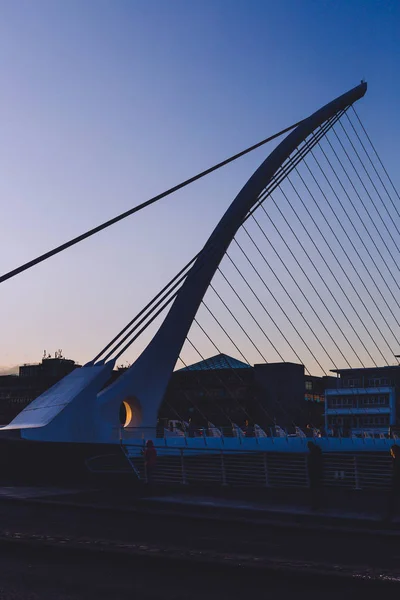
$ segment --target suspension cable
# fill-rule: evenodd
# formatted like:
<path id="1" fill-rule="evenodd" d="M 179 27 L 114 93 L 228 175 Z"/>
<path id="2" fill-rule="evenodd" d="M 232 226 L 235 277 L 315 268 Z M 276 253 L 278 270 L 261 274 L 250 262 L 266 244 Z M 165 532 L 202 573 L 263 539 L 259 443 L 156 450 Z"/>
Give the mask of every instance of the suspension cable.
<path id="1" fill-rule="evenodd" d="M 353 111 L 372 148 L 374 152 L 377 157 L 379 162 L 389 181 L 396 195 L 400 200 L 400 196 L 381 159 L 375 147 L 362 122 L 359 116 L 353 105 L 352 107 Z M 397 208 L 388 192 L 387 192 L 396 211 L 400 218 L 400 214 Z M 382 181 L 382 185 L 384 185 L 383 183 Z"/>
<path id="2" fill-rule="evenodd" d="M 195 409 L 196 409 L 203 419 L 207 422 L 208 420 L 204 413 L 202 412 L 195 402 L 193 402 L 186 390 L 180 388 L 181 389 L 178 391 L 182 391 L 184 396 L 194 408 Z M 180 355 L 178 357 L 178 361 L 181 361 L 185 368 L 189 371 L 188 366 L 184 361 Z M 171 406 L 171 403 L 168 402 L 168 405 Z"/>
<path id="3" fill-rule="evenodd" d="M 243 228 L 249 238 L 273 274 L 275 278 L 308 328 L 319 344 L 326 355 L 335 367 L 337 369 L 337 365 L 324 346 L 309 323 L 300 310 L 296 303 L 283 284 L 281 280 L 277 275 L 275 271 L 268 262 L 260 249 L 244 225 Z M 259 224 L 253 214 L 252 217 L 263 234 L 271 247 L 282 264 L 308 304 L 309 304 L 314 313 L 319 320 L 336 346 L 336 343 L 311 304 L 295 279 L 274 247 L 268 239 L 263 229 Z M 325 370 L 303 338 L 294 324 L 282 307 L 278 301 L 274 298 L 278 305 L 284 313 L 286 317 L 319 366 L 326 376 L 327 374 Z M 256 269 L 239 243 L 235 240 L 236 243 L 239 247 L 256 272 L 258 276 L 272 296 L 274 297 L 264 279 Z M 347 364 L 350 366 L 346 358 L 338 348 Z"/>
<path id="4" fill-rule="evenodd" d="M 380 238 L 398 270 L 400 270 L 395 260 L 382 235 L 374 222 L 370 213 L 354 184 L 351 177 L 340 159 L 338 159 L 345 174 L 350 184 L 365 210 L 369 218 L 377 231 Z M 372 241 L 382 261 L 387 269 L 399 291 L 400 291 L 400 287 L 386 260 L 365 224 L 358 212 L 362 224 L 365 230 Z M 333 130 L 338 141 L 354 170 L 356 170 L 343 144 L 335 130 Z M 335 151 L 328 137 L 327 138 L 328 142 L 333 150 L 335 153 Z M 392 293 L 394 299 L 399 307 L 400 308 L 398 301 Z"/>
<path id="5" fill-rule="evenodd" d="M 114 337 L 112 341 L 108 343 L 106 347 L 91 361 L 93 363 L 120 338 L 123 333 L 133 325 L 144 312 L 150 308 L 150 307 L 179 276 L 187 268 L 198 258 L 203 251 L 201 251 L 180 272 L 154 297 L 151 302 L 135 316 L 126 327 L 121 330 L 118 335 Z M 130 332 L 128 332 L 102 360 L 103 362 L 109 358 L 122 344 L 145 321 L 167 296 L 171 292 L 173 288 L 171 288 L 158 303 L 153 306 L 146 316 L 136 323 Z M 330 127 L 342 115 L 344 111 L 342 111 L 327 122 Z M 299 162 L 303 156 L 304 152 L 304 148 L 303 151 L 297 152 L 296 159 Z M 203 261 L 199 264 L 192 265 L 198 269 L 200 269 L 204 263 L 205 255 L 203 255 Z M 286 170 L 280 169 L 280 176 L 283 180 L 286 176 Z M 322 137 L 325 133 L 327 129 L 324 129 L 325 125 L 321 129 L 318 138 Z M 174 288 L 186 278 L 187 274 L 184 274 L 174 287 Z M 136 335 L 132 341 L 126 346 L 126 348 L 137 339 Z M 209 250 L 211 253 L 215 250 L 213 246 Z M 275 189 L 276 185 L 273 181 L 273 189 Z M 146 328 L 147 326 L 141 329 L 142 333 Z M 151 319 L 148 324 L 149 324 L 155 319 Z M 176 293 L 171 299 L 176 296 Z M 305 153 L 308 152 L 307 148 Z"/>
<path id="6" fill-rule="evenodd" d="M 235 346 L 236 348 L 247 363 L 250 367 L 250 363 L 243 354 L 238 348 L 229 335 L 215 316 L 209 308 L 208 310 L 213 317 L 224 332 Z M 198 327 L 202 330 L 204 334 L 217 350 L 220 354 L 221 353 L 219 349 L 216 344 L 210 336 L 195 318 L 194 320 Z M 238 380 L 244 385 L 245 383 L 238 373 L 236 369 L 229 365 Z M 269 413 L 259 401 L 258 402 L 259 405 L 268 418 L 271 419 L 271 417 Z M 249 338 L 251 342 L 255 345 L 250 338 Z M 255 421 L 253 418 L 252 420 L 254 423 Z M 262 358 L 267 362 L 265 358 Z M 284 407 L 280 407 L 281 409 Z"/>
<path id="7" fill-rule="evenodd" d="M 260 324 L 238 293 L 234 287 L 223 272 L 219 266 L 218 271 L 231 289 L 242 305 L 256 324 L 267 340 L 283 362 L 285 362 L 284 358 L 276 346 L 269 337 L 266 333 L 264 329 Z M 278 327 L 270 314 L 264 306 L 247 281 L 241 273 L 240 273 L 248 287 L 253 293 L 265 311 L 268 316 L 277 328 Z M 226 253 L 226 257 L 231 261 L 235 268 L 237 268 L 236 264 L 232 260 L 228 253 Z M 296 355 L 300 362 L 302 362 L 300 358 Z"/>
<path id="8" fill-rule="evenodd" d="M 337 122 L 344 113 L 347 108 L 343 111 L 341 111 L 322 126 L 320 128 L 317 136 L 313 136 L 312 141 L 307 142 L 301 149 L 297 151 L 296 158 L 298 162 L 308 153 L 313 145 L 317 143 L 320 138 Z M 131 345 L 150 323 L 152 323 L 154 320 L 176 295 L 177 291 L 163 306 L 161 310 L 157 311 L 153 318 L 140 331 L 124 348 L 117 356 L 118 357 Z M 143 314 L 149 306 L 148 304 L 119 334 L 115 337 L 113 341 L 108 344 L 107 349 L 119 338 L 122 333 L 126 331 L 133 323 L 137 321 L 139 316 Z M 294 167 L 292 158 L 291 157 L 284 169 L 280 168 L 279 175 L 282 179 L 286 177 L 289 169 L 289 167 L 291 171 Z M 158 303 L 154 305 L 148 315 L 139 321 L 135 326 L 134 330 L 136 330 L 153 311 L 165 300 L 166 296 L 164 296 Z M 109 352 L 103 360 L 107 360 L 112 353 L 114 353 L 133 332 L 132 331 L 121 339 L 113 350 Z M 159 297 L 168 286 L 168 284 L 153 300 L 150 305 Z M 275 187 L 277 184 L 276 179 L 270 183 Z M 103 354 L 104 350 L 93 360 L 96 360 Z M 180 283 L 187 276 L 187 272 L 179 282 Z M 171 282 L 176 281 L 177 275 Z M 167 292 L 170 293 L 174 289 L 172 288 Z M 278 175 L 278 171 L 275 177 L 275 179 Z M 251 215 L 249 214 L 246 219 Z M 189 263 L 188 266 L 193 263 Z"/>
<path id="9" fill-rule="evenodd" d="M 185 274 L 176 284 L 177 285 L 183 281 L 187 275 L 186 271 L 194 262 L 198 257 L 200 253 L 193 257 L 189 263 L 179 271 L 159 293 L 137 314 L 98 354 L 92 361 L 94 363 L 131 327 L 168 289 L 169 294 L 174 288 L 172 285 L 184 272 Z M 155 304 L 147 316 L 151 314 L 158 305 L 159 304 Z M 115 347 L 113 351 L 119 347 L 120 344 Z M 142 323 L 140 322 L 135 328 Z M 164 296 L 163 300 L 167 296 Z M 131 333 L 135 330 L 134 328 Z M 124 341 L 123 339 L 120 343 Z"/>
<path id="10" fill-rule="evenodd" d="M 209 308 L 208 310 L 218 324 L 227 336 L 235 346 L 248 365 L 251 366 L 250 363 L 243 354 L 237 347 L 229 335 L 215 316 Z M 211 337 L 200 324 L 196 319 L 195 321 L 198 326 L 203 332 L 207 338 L 217 350 L 220 354 L 220 351 L 215 343 Z M 269 412 L 257 398 L 258 404 L 266 416 L 272 421 L 273 421 Z M 244 385 L 247 385 L 240 376 L 236 369 L 229 365 L 230 368 L 234 373 L 237 379 Z M 275 404 L 277 404 L 282 412 L 287 416 L 289 416 L 287 410 L 274 399 Z M 294 420 L 291 424 L 295 425 Z M 267 364 L 269 362 L 264 359 Z M 254 418 L 252 422 L 255 422 Z"/>
<path id="11" fill-rule="evenodd" d="M 197 385 L 201 387 L 206 394 L 208 390 L 201 382 L 198 376 L 196 371 L 192 370 L 188 364 L 184 361 L 180 354 L 177 360 L 181 361 L 185 368 L 185 372 L 191 373 L 195 377 L 197 381 Z M 187 398 L 192 405 L 199 413 L 207 424 L 210 420 L 205 414 L 199 407 L 196 402 L 192 401 L 189 395 L 185 394 Z M 222 413 L 226 417 L 228 421 L 232 423 L 228 415 L 219 404 L 218 402 L 214 402 L 214 403 Z M 187 337 L 186 339 L 190 344 L 191 342 Z"/>
<path id="12" fill-rule="evenodd" d="M 397 210 L 397 208 L 394 204 L 387 189 L 382 180 L 362 140 L 348 114 L 347 113 L 347 118 L 356 137 L 368 159 L 371 164 L 373 169 L 378 177 L 385 191 L 392 203 L 396 211 L 398 216 L 400 215 Z M 392 223 L 396 229 L 397 232 L 400 236 L 400 232 L 380 193 L 376 187 L 370 175 L 366 169 L 364 163 L 362 163 L 363 167 L 367 174 L 385 209 Z"/>
<path id="13" fill-rule="evenodd" d="M 178 290 L 169 298 L 165 301 L 161 308 L 154 313 L 150 319 L 136 334 L 132 339 L 127 342 L 119 352 L 115 355 L 114 360 L 116 361 L 134 342 L 147 328 L 163 311 L 172 301 L 177 295 L 179 290 Z M 113 352 L 113 351 L 106 356 L 106 357 L 102 359 L 104 363 Z"/>
<path id="14" fill-rule="evenodd" d="M 149 313 L 143 316 L 133 327 L 132 331 L 128 331 L 123 338 L 119 340 L 115 347 L 108 351 L 108 353 L 103 357 L 102 361 L 103 363 L 112 356 L 113 353 L 139 328 L 156 310 L 162 304 L 162 308 L 155 314 L 154 318 L 156 318 L 165 307 L 175 298 L 178 293 L 179 289 L 175 291 L 173 295 L 168 299 L 168 295 L 178 287 L 182 281 L 187 275 L 183 275 L 172 287 L 154 306 Z M 152 317 L 147 323 L 140 331 L 141 334 L 154 320 Z M 137 336 L 134 338 L 137 339 Z"/>
<path id="15" fill-rule="evenodd" d="M 377 365 L 374 359 L 338 301 L 325 280 L 323 276 L 301 242 L 281 210 L 277 203 L 273 200 L 274 204 L 314 268 L 341 312 L 374 364 Z M 288 178 L 289 183 L 315 226 L 334 257 L 340 266 L 340 263 L 325 236 L 290 178 Z M 349 297 L 315 242 L 311 236 L 311 241 L 318 253 L 353 310 L 360 320 L 362 325 L 364 325 Z M 308 232 L 303 222 L 285 192 L 281 187 L 281 191 L 287 202 L 306 232 Z M 311 197 L 318 208 L 318 202 L 296 167 L 296 172 Z M 339 326 L 339 328 L 342 334 L 357 357 L 363 367 L 365 366 L 344 333 Z M 378 351 L 380 352 L 385 362 L 388 364 L 385 357 L 377 346 Z M 318 182 L 315 180 L 322 194 L 324 193 Z M 343 271 L 347 277 L 346 271 L 342 268 Z M 376 343 L 371 335 L 372 342 Z M 368 334 L 368 329 L 364 326 L 367 332 Z M 326 220 L 329 226 L 329 222 Z"/>
<path id="16" fill-rule="evenodd" d="M 328 178 L 326 178 L 328 183 L 340 205 L 347 217 L 359 240 L 363 246 L 376 269 L 379 274 L 380 270 L 376 262 L 364 240 L 355 226 L 354 223 Z M 346 196 L 361 221 L 361 218 L 347 190 L 341 181 L 333 165 L 322 146 L 319 144 L 320 149 L 331 170 Z M 387 301 L 380 288 L 377 284 L 374 277 L 373 278 L 370 274 L 371 280 L 377 291 L 391 313 L 391 314 L 399 327 L 400 324 Z M 358 250 L 350 236 L 349 239 L 353 249 L 366 270 L 369 274 L 369 270 Z M 376 305 L 379 312 L 393 336 L 395 340 L 396 337 L 391 327 L 384 316 L 378 305 Z M 382 280 L 385 286 L 391 291 L 385 278 L 381 275 Z M 342 224 L 341 225 L 347 236 L 348 235 Z M 316 160 L 315 156 L 313 154 L 314 160 Z M 330 143 L 327 137 L 328 144 Z"/>
<path id="17" fill-rule="evenodd" d="M 259 196 L 258 203 L 254 205 L 243 220 L 243 223 L 255 212 L 268 196 L 271 193 L 275 190 L 291 171 L 308 153 L 318 142 L 333 126 L 341 117 L 346 112 L 347 108 L 341 111 L 326 121 L 323 125 L 319 127 L 318 132 L 315 136 L 313 135 L 312 140 L 306 141 L 293 154 L 293 158 L 290 158 L 277 170 L 272 179 L 267 186 Z"/>
<path id="18" fill-rule="evenodd" d="M 347 139 L 351 145 L 352 149 L 359 161 L 376 192 L 382 203 L 398 234 L 400 234 L 400 232 L 385 204 L 370 175 L 363 162 L 348 133 L 341 122 L 339 123 L 345 134 Z M 397 252 L 400 252 L 400 249 L 395 240 L 391 232 L 377 207 L 372 197 L 360 175 L 352 160 L 350 160 L 351 165 L 356 173 L 358 178 L 376 211 L 382 223 L 396 248 Z M 385 245 L 390 255 L 398 267 L 397 261 L 394 258 L 385 243 Z M 373 222 L 376 230 L 379 231 L 374 221 Z M 379 233 L 383 242 L 383 236 Z"/>
<path id="19" fill-rule="evenodd" d="M 193 183 L 198 180 L 236 160 L 295 128 L 303 122 L 302 120 L 280 131 L 236 154 L 197 174 L 148 200 L 80 235 L 22 265 L 0 276 L 0 284 L 5 281 L 42 262 L 84 240 L 92 236 L 154 203 Z"/>
<path id="20" fill-rule="evenodd" d="M 252 293 L 258 302 L 270 319 L 301 364 L 305 363 L 298 354 L 293 346 L 266 307 L 264 303 L 263 303 L 239 268 L 228 253 L 225 254 Z M 262 327 L 256 321 L 260 329 L 264 334 L 266 338 L 270 343 L 273 348 L 283 362 L 285 361 L 281 353 L 267 335 Z M 220 268 L 219 271 L 225 280 L 234 292 L 236 296 L 239 296 L 235 289 L 224 274 Z M 278 302 L 270 290 L 266 285 L 268 291 L 278 305 Z M 245 303 L 241 300 L 247 311 L 249 311 Z M 296 331 L 303 342 L 307 346 L 307 345 L 301 337 L 299 333 Z M 241 250 L 241 248 L 235 239 L 235 241 Z M 309 375 L 307 367 L 305 367 Z M 248 257 L 245 255 L 248 261 Z"/>
<path id="21" fill-rule="evenodd" d="M 341 242 L 329 221 L 323 212 L 319 204 L 312 195 L 313 200 L 335 238 L 340 247 L 367 293 L 384 320 L 386 320 L 375 300 L 355 266 L 351 258 Z M 392 355 L 393 351 L 380 328 L 363 299 L 333 250 L 330 248 L 332 254 L 358 298 L 388 347 Z M 305 159 L 304 163 L 308 171 L 313 178 L 326 202 L 330 208 L 332 212 L 348 240 L 355 250 L 368 274 L 372 278 L 371 274 L 367 266 L 361 258 L 351 238 L 348 234 L 326 194 L 322 189 Z M 311 154 L 329 186 L 347 216 L 348 215 L 329 179 L 320 164 L 314 153 L 312 151 Z M 356 311 L 362 324 L 371 338 L 380 353 L 386 362 L 385 358 L 372 335 Z"/>
<path id="22" fill-rule="evenodd" d="M 311 258 L 281 210 L 275 200 L 271 197 L 274 204 L 283 219 L 325 285 L 329 292 L 348 322 L 350 326 L 369 355 L 372 361 L 376 364 L 372 356 L 340 305 Z M 312 221 L 327 245 L 334 257 L 337 259 L 325 237 L 303 200 L 301 196 L 288 175 L 287 179 Z M 312 238 L 311 241 L 322 259 L 352 307 L 355 310 L 353 305 L 347 295 L 337 278 Z M 333 234 L 337 237 L 310 190 L 300 173 L 296 165 L 295 170 L 312 199 L 330 228 Z M 305 231 L 307 232 L 305 225 L 280 185 L 280 190 Z M 346 336 L 328 309 L 330 315 L 362 365 L 364 366 L 362 361 Z M 313 174 L 310 170 L 304 157 L 304 162 L 318 187 L 321 193 L 325 196 L 324 192 Z M 303 271 L 309 282 L 326 308 L 325 303 L 306 274 Z M 285 244 L 298 264 L 299 264 L 296 258 L 284 239 L 281 237 Z M 377 345 L 378 350 L 381 354 L 386 363 L 387 362 L 385 358 Z M 341 267 L 347 278 L 348 277 L 342 266 Z M 266 212 L 263 205 L 264 212 Z"/>
<path id="23" fill-rule="evenodd" d="M 220 384 L 226 389 L 228 393 L 236 402 L 239 407 L 247 418 L 253 420 L 247 411 L 240 403 L 235 397 L 227 385 L 218 375 L 216 371 L 212 369 L 211 371 Z M 186 338 L 189 343 L 199 355 L 204 362 L 206 360 L 199 350 L 196 347 L 188 337 Z M 219 354 L 221 354 L 220 350 L 212 340 L 208 338 L 212 344 Z M 228 420 L 232 423 L 231 419 L 228 416 Z M 229 365 L 230 369 L 235 370 Z M 199 323 L 194 320 L 197 324 Z M 200 329 L 203 329 L 200 327 L 199 325 Z"/>
<path id="24" fill-rule="evenodd" d="M 268 362 L 258 347 L 253 341 L 244 328 L 240 323 L 221 296 L 216 290 L 214 286 L 211 284 L 209 285 L 229 313 L 246 336 L 249 340 L 258 353 L 265 362 Z M 233 341 L 231 340 L 234 345 L 246 362 L 248 362 L 244 355 L 241 352 Z M 228 335 L 221 324 L 219 322 L 213 314 L 215 319 L 223 331 Z M 206 307 L 209 312 L 212 312 L 208 309 L 203 300 L 203 303 Z"/>

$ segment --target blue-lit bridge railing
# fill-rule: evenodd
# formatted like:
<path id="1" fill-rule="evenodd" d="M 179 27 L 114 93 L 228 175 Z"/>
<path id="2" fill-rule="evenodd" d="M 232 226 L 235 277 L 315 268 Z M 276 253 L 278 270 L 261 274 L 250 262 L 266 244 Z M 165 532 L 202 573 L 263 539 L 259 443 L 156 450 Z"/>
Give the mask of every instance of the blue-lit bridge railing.
<path id="1" fill-rule="evenodd" d="M 390 447 L 397 441 L 396 436 L 374 434 L 370 431 L 359 432 L 351 437 L 307 437 L 300 431 L 292 435 L 281 429 L 277 438 L 275 427 L 264 437 L 236 437 L 230 428 L 219 428 L 221 435 L 190 437 L 184 432 L 180 435 L 173 435 L 169 432 L 146 428 L 137 428 L 129 431 L 121 430 L 120 435 L 121 454 L 92 457 L 86 463 L 90 471 L 98 473 L 130 473 L 140 480 L 147 481 L 144 457 L 146 441 L 152 439 L 157 451 L 157 466 L 154 476 L 155 483 L 184 485 L 213 484 L 220 486 L 242 486 L 272 488 L 307 488 L 309 484 L 307 472 L 307 444 L 311 439 L 323 449 L 323 480 L 324 486 L 357 490 L 386 490 L 390 487 L 391 469 Z"/>
<path id="2" fill-rule="evenodd" d="M 328 430 L 313 428 L 305 430 L 298 427 L 288 430 L 277 425 L 269 428 L 262 428 L 256 424 L 249 428 L 242 428 L 235 424 L 231 426 L 219 426 L 209 423 L 208 427 L 199 427 L 192 429 L 186 425 L 176 426 L 171 430 L 167 428 L 129 428 L 121 427 L 118 431 L 119 443 L 126 444 L 132 443 L 140 445 L 149 439 L 161 441 L 164 446 L 171 447 L 211 448 L 218 447 L 235 450 L 240 450 L 242 446 L 248 449 L 258 449 L 288 451 L 304 450 L 308 441 L 313 440 L 324 450 L 331 451 L 347 448 L 351 450 L 376 449 L 388 450 L 393 443 L 399 443 L 399 433 L 385 429 L 361 429 L 345 432 L 339 428 L 335 430 Z"/>
<path id="3" fill-rule="evenodd" d="M 203 448 L 202 451 L 185 448 L 176 449 L 161 445 L 156 447 L 158 455 L 154 478 L 154 483 L 182 485 L 213 484 L 217 486 L 279 488 L 307 488 L 309 484 L 307 472 L 307 455 L 303 453 L 256 452 L 250 451 L 235 452 Z M 386 490 L 390 487 L 391 473 L 390 454 L 355 454 L 337 452 L 323 455 L 323 484 L 330 487 L 345 488 L 352 490 Z M 87 466 L 90 471 L 98 473 L 109 472 L 131 474 L 143 481 L 147 480 L 143 448 L 137 453 L 137 446 L 124 446 L 126 462 L 120 460 L 117 467 L 114 455 L 94 457 L 87 462 Z"/>

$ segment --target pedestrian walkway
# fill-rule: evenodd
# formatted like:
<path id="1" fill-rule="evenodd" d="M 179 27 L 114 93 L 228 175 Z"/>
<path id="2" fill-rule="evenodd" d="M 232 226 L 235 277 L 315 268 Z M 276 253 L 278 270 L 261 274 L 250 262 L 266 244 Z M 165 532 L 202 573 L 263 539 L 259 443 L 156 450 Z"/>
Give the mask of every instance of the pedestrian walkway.
<path id="1" fill-rule="evenodd" d="M 351 526 L 358 529 L 363 526 L 369 526 L 389 528 L 400 533 L 400 516 L 394 517 L 389 524 L 385 525 L 381 512 L 343 510 L 336 508 L 325 508 L 315 511 L 306 506 L 290 504 L 277 504 L 264 502 L 246 501 L 241 499 L 219 498 L 207 496 L 190 496 L 177 494 L 173 495 L 148 497 L 143 499 L 146 504 L 179 510 L 214 513 L 216 515 L 221 515 L 225 518 L 231 518 L 235 515 L 239 515 L 243 518 L 268 518 L 289 520 L 299 523 L 306 521 L 319 526 L 323 525 L 342 524 L 347 527 Z"/>
<path id="2" fill-rule="evenodd" d="M 300 528 L 334 530 L 339 528 L 344 531 L 354 531 L 376 533 L 380 532 L 386 535 L 400 535 L 400 516 L 395 517 L 391 522 L 384 521 L 381 510 L 355 510 L 349 507 L 325 507 L 315 511 L 303 503 L 291 503 L 269 499 L 261 500 L 204 495 L 183 494 L 179 493 L 145 495 L 119 489 L 67 488 L 52 486 L 9 486 L 0 486 L 0 500 L 25 502 L 88 509 L 94 511 L 107 511 L 123 513 L 149 513 L 191 517 L 200 519 L 229 521 L 236 520 L 268 523 L 276 528 L 280 526 Z"/>
<path id="3" fill-rule="evenodd" d="M 63 557 L 74 556 L 74 561 L 90 554 L 94 557 L 106 556 L 111 560 L 117 559 L 148 560 L 179 564 L 183 570 L 190 565 L 232 569 L 226 576 L 230 577 L 233 569 L 249 569 L 273 575 L 279 572 L 292 576 L 322 577 L 331 579 L 346 578 L 350 582 L 356 579 L 380 582 L 400 582 L 398 563 L 398 539 L 375 536 L 373 546 L 365 542 L 365 535 L 349 535 L 338 528 L 321 535 L 320 531 L 309 529 L 305 531 L 290 527 L 285 529 L 273 528 L 267 523 L 249 522 L 234 518 L 225 522 L 221 519 L 193 519 L 190 514 L 187 519 L 178 514 L 145 514 L 115 510 L 105 513 L 87 506 L 90 510 L 76 510 L 76 505 L 56 502 L 46 503 L 34 498 L 23 502 L 11 502 L 0 504 L 0 519 L 4 526 L 0 530 L 0 549 L 8 553 L 10 549 L 29 553 L 48 552 L 52 557 L 56 551 L 64 553 Z M 215 502 L 205 497 L 200 501 L 215 508 Z"/>
<path id="4" fill-rule="evenodd" d="M 320 524 L 313 525 L 318 517 L 303 510 L 293 514 L 293 507 L 287 504 L 274 513 L 267 503 L 199 495 L 189 500 L 182 495 L 169 494 L 162 497 L 132 496 L 132 490 L 82 490 L 81 494 L 54 495 L 56 488 L 50 487 L 37 488 L 37 493 L 53 495 L 33 497 L 31 488 L 4 486 L 2 492 L 14 494 L 0 503 L 0 548 L 28 548 L 32 553 L 45 548 L 69 552 L 76 559 L 77 553 L 93 553 L 117 557 L 129 556 L 136 561 L 142 558 L 179 561 L 183 569 L 188 563 L 258 569 L 272 573 L 278 570 L 290 574 L 331 577 L 368 578 L 378 581 L 399 580 L 398 541 L 400 530 L 379 532 L 380 524 L 369 521 L 364 529 L 353 530 L 354 518 L 346 529 L 340 521 L 323 530 L 327 517 L 323 513 Z M 308 519 L 302 523 L 296 521 L 300 518 Z M 21 496 L 31 494 L 30 499 Z"/>

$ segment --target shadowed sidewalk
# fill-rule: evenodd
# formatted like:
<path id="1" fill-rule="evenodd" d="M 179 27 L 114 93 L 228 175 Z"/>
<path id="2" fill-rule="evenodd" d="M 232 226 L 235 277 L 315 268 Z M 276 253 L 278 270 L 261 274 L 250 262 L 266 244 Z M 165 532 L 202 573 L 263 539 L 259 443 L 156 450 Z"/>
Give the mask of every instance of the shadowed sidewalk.
<path id="1" fill-rule="evenodd" d="M 126 514 L 154 514 L 161 518 L 169 515 L 199 519 L 224 521 L 261 522 L 278 527 L 298 527 L 327 530 L 340 528 L 344 531 L 353 531 L 377 533 L 394 536 L 400 535 L 400 513 L 388 523 L 383 517 L 386 504 L 386 496 L 375 497 L 369 502 L 363 502 L 363 496 L 359 494 L 346 494 L 334 499 L 323 504 L 319 510 L 312 510 L 308 504 L 308 494 L 296 495 L 287 490 L 279 490 L 266 494 L 244 492 L 211 494 L 200 492 L 196 494 L 194 490 L 181 491 L 142 487 L 138 489 L 126 488 L 95 489 L 91 488 L 61 488 L 54 486 L 1 486 L 0 491 L 0 499 L 7 503 L 16 503 L 72 508 L 77 510 Z"/>
<path id="2" fill-rule="evenodd" d="M 60 489 L 52 487 L 35 488 L 6 486 L 0 489 L 0 544 L 5 550 L 9 547 L 25 547 L 34 552 L 56 550 L 77 557 L 82 553 L 101 554 L 139 559 L 201 564 L 208 568 L 213 565 L 286 572 L 292 574 L 329 577 L 369 578 L 375 581 L 400 581 L 398 566 L 398 519 L 394 526 L 383 530 L 376 514 L 337 513 L 331 508 L 316 514 L 305 508 L 288 504 L 275 505 L 237 498 L 169 494 L 154 496 L 134 496 L 131 490 Z"/>

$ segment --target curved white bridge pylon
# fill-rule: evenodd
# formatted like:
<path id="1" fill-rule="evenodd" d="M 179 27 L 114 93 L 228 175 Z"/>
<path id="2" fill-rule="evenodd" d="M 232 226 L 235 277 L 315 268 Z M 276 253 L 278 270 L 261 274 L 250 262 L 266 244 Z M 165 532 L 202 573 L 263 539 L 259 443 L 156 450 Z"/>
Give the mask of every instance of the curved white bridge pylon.
<path id="1" fill-rule="evenodd" d="M 110 386 L 102 390 L 112 372 L 115 361 L 90 363 L 73 372 L 34 401 L 17 416 L 5 429 L 19 429 L 22 438 L 40 441 L 103 443 L 118 443 L 120 427 L 119 413 L 123 401 L 127 409 L 130 427 L 155 428 L 157 421 L 157 416 L 170 378 L 182 347 L 203 298 L 218 267 L 235 235 L 249 212 L 258 203 L 260 195 L 271 182 L 291 155 L 311 135 L 365 95 L 368 85 L 363 82 L 318 110 L 304 120 L 278 145 L 253 174 L 233 201 L 211 235 L 187 276 L 162 324 L 149 344 L 131 367 Z"/>

